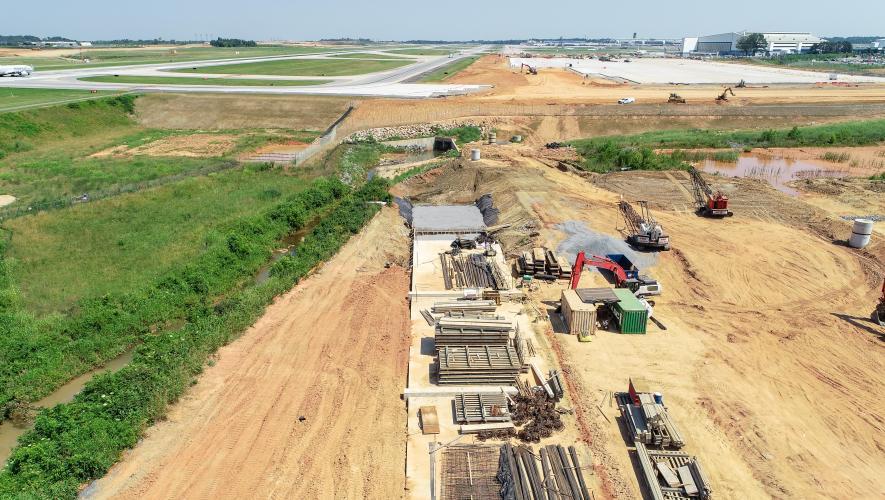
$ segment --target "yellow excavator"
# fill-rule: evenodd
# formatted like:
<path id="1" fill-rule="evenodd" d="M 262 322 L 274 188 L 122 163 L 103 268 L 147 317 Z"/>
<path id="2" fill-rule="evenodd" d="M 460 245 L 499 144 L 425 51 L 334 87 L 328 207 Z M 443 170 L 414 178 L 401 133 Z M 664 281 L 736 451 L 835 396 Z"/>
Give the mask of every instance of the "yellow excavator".
<path id="1" fill-rule="evenodd" d="M 735 94 L 732 89 L 731 87 L 727 87 L 720 95 L 716 97 L 716 101 L 719 102 L 724 102 L 728 101 L 728 99 L 727 94 L 731 93 L 731 96 L 735 96 Z"/>
<path id="2" fill-rule="evenodd" d="M 533 66 L 524 63 L 521 64 L 520 72 L 522 73 L 523 69 L 527 69 L 529 74 L 536 75 L 538 74 L 537 68 Z"/>

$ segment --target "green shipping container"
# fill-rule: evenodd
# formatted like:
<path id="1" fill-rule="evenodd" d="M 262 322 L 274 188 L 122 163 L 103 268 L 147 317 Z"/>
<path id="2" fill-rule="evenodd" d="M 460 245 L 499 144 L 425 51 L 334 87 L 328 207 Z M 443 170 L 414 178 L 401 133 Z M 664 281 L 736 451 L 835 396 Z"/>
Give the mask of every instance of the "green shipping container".
<path id="1" fill-rule="evenodd" d="M 612 306 L 612 311 L 620 326 L 620 333 L 625 334 L 645 334 L 648 320 L 648 313 L 645 307 L 634 295 L 629 289 L 613 289 L 619 301 Z"/>

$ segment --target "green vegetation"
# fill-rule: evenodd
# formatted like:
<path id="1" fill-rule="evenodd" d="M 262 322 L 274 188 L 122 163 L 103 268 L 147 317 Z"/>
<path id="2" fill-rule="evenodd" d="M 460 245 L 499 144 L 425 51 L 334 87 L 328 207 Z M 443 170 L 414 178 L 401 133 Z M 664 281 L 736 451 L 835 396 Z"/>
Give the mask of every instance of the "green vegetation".
<path id="1" fill-rule="evenodd" d="M 453 49 L 443 49 L 421 48 L 404 48 L 402 49 L 395 49 L 385 50 L 385 52 L 419 56 L 436 56 L 447 55 L 457 51 Z"/>
<path id="2" fill-rule="evenodd" d="M 677 150 L 668 155 L 655 153 L 654 149 L 678 149 L 771 147 L 834 146 L 858 146 L 876 144 L 885 141 L 885 120 L 860 121 L 807 127 L 795 127 L 785 130 L 741 131 L 690 130 L 661 131 L 627 136 L 605 137 L 575 141 L 571 143 L 584 158 L 584 166 L 590 171 L 605 172 L 620 168 L 656 170 L 685 168 L 685 161 L 696 161 L 696 157 Z"/>
<path id="3" fill-rule="evenodd" d="M 480 128 L 475 126 L 463 126 L 447 129 L 439 129 L 436 133 L 436 135 L 450 136 L 456 138 L 458 143 L 464 144 L 466 143 L 478 141 L 482 138 L 482 132 Z"/>
<path id="4" fill-rule="evenodd" d="M 270 75 L 289 76 L 346 76 L 364 74 L 394 69 L 413 63 L 413 60 L 367 60 L 307 59 L 292 59 L 290 60 L 276 60 L 248 63 L 243 63 L 176 70 L 177 72 L 192 73 L 217 74 Z"/>
<path id="5" fill-rule="evenodd" d="M 759 33 L 748 33 L 739 38 L 736 44 L 737 48 L 742 51 L 747 55 L 755 54 L 757 52 L 766 50 L 768 43 L 763 34 Z"/>
<path id="6" fill-rule="evenodd" d="M 879 181 L 885 181 L 885 171 L 884 171 L 880 173 L 881 174 L 871 176 L 870 179 L 870 180 Z"/>
<path id="7" fill-rule="evenodd" d="M 441 67 L 426 75 L 420 80 L 423 82 L 437 82 L 445 80 L 465 69 L 479 59 L 479 56 L 473 56 L 457 60 Z"/>
<path id="8" fill-rule="evenodd" d="M 40 314 L 66 310 L 82 298 L 123 293 L 157 277 L 170 268 L 196 257 L 216 228 L 279 203 L 286 193 L 296 193 L 308 185 L 303 177 L 287 174 L 277 169 L 262 171 L 250 166 L 207 176 L 190 178 L 156 188 L 39 215 L 14 219 L 3 225 L 14 233 L 5 255 L 13 264 L 11 273 L 20 290 L 21 302 L 30 311 Z"/>
<path id="9" fill-rule="evenodd" d="M 10 282 L 9 267 L 5 268 L 4 302 L 0 311 L 0 390 L 0 409 L 16 401 L 31 401 L 47 393 L 68 379 L 122 352 L 125 348 L 174 322 L 187 319 L 194 311 L 207 306 L 245 279 L 251 277 L 268 258 L 278 239 L 292 230 L 300 228 L 314 214 L 318 213 L 347 192 L 346 186 L 336 181 L 318 181 L 297 194 L 286 197 L 274 207 L 258 215 L 247 216 L 218 229 L 206 237 L 201 250 L 196 256 L 161 273 L 151 273 L 152 279 L 122 293 L 109 293 L 79 300 L 67 316 L 49 316 L 39 319 L 23 308 L 17 288 Z M 152 253 L 150 258 L 160 258 Z"/>
<path id="10" fill-rule="evenodd" d="M 248 40 L 232 38 L 220 38 L 220 37 L 216 39 L 209 42 L 212 47 L 256 47 L 257 43 L 252 40 Z"/>
<path id="11" fill-rule="evenodd" d="M 410 178 L 424 173 L 439 167 L 446 162 L 433 162 L 427 164 L 418 166 L 396 175 L 390 182 L 394 185 L 404 181 Z"/>
<path id="12" fill-rule="evenodd" d="M 837 163 L 843 163 L 849 161 L 851 157 L 847 152 L 836 152 L 828 151 L 821 155 L 821 159 L 827 161 Z"/>
<path id="13" fill-rule="evenodd" d="M 32 88 L 0 88 L 0 112 L 13 111 L 31 107 L 61 103 L 74 100 L 85 99 L 107 96 L 113 92 L 102 91 L 94 94 L 87 90 L 44 89 Z"/>
<path id="14" fill-rule="evenodd" d="M 181 77 L 123 76 L 104 75 L 104 76 L 85 77 L 79 79 L 83 81 L 129 84 L 172 85 L 207 85 L 230 86 L 305 86 L 327 84 L 332 80 L 282 80 L 215 78 L 187 77 Z"/>
<path id="15" fill-rule="evenodd" d="M 38 71 L 73 68 L 82 68 L 105 67 L 136 64 L 153 64 L 221 59 L 227 59 L 336 52 L 345 49 L 339 48 L 292 46 L 260 46 L 258 47 L 234 47 L 230 48 L 210 47 L 185 47 L 138 49 L 133 48 L 115 49 L 99 49 L 85 50 L 76 54 L 69 54 L 63 57 L 0 57 L 0 65 L 26 64 L 32 66 Z"/>
<path id="16" fill-rule="evenodd" d="M 146 427 L 163 416 L 167 406 L 181 396 L 202 368 L 208 355 L 237 336 L 257 319 L 274 297 L 288 289 L 317 265 L 330 257 L 373 216 L 379 207 L 365 201 L 389 199 L 384 181 L 376 179 L 349 196 L 341 184 L 321 184 L 261 216 L 246 219 L 221 238 L 221 245 L 207 270 L 211 271 L 222 262 L 240 268 L 255 255 L 267 256 L 269 243 L 287 231 L 303 226 L 313 195 L 328 200 L 334 191 L 344 199 L 300 244 L 294 256 L 284 257 L 273 266 L 270 279 L 260 284 L 247 286 L 233 292 L 217 303 L 204 300 L 194 303 L 185 326 L 173 332 L 145 336 L 129 365 L 116 373 L 97 377 L 70 403 L 57 406 L 39 413 L 34 430 L 25 435 L 0 475 L 0 497 L 57 498 L 75 498 L 81 484 L 104 474 L 126 448 L 133 447 Z M 203 269 L 193 269 L 161 282 L 166 290 L 192 289 L 205 282 Z"/>
<path id="17" fill-rule="evenodd" d="M 407 60 L 402 57 L 389 54 L 381 53 L 344 53 L 342 54 L 336 54 L 329 56 L 336 58 L 359 59 L 376 59 L 399 60 Z"/>

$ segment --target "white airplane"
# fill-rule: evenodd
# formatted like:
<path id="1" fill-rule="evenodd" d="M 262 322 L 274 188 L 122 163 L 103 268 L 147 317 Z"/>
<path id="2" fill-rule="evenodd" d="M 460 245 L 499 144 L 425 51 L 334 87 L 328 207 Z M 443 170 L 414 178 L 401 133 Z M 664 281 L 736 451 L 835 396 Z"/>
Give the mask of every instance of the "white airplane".
<path id="1" fill-rule="evenodd" d="M 0 66 L 0 77 L 6 76 L 21 77 L 29 76 L 34 70 L 33 66 L 21 65 L 15 66 Z"/>

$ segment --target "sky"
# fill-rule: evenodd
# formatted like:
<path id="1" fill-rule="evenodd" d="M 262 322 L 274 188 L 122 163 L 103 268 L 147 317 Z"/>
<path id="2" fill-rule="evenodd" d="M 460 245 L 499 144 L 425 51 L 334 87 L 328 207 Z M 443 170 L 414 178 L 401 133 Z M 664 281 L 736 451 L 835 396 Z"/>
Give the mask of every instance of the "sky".
<path id="1" fill-rule="evenodd" d="M 496 1 L 458 0 L 439 1 L 367 0 L 278 1 L 264 0 L 153 0 L 149 2 L 122 2 L 118 0 L 43 0 L 31 2 L 4 1 L 0 18 L 0 35 L 64 36 L 81 40 L 112 39 L 204 39 L 208 36 L 234 37 L 258 40 L 314 40 L 322 38 L 359 37 L 381 40 L 402 40 L 419 39 L 442 40 L 553 38 L 561 37 L 628 38 L 635 32 L 639 38 L 676 38 L 733 31 L 809 31 L 819 36 L 885 35 L 885 1 L 879 0 L 829 2 L 822 1 L 744 0 L 730 2 L 710 0 L 603 2 L 588 0 L 526 1 L 522 0 Z"/>

